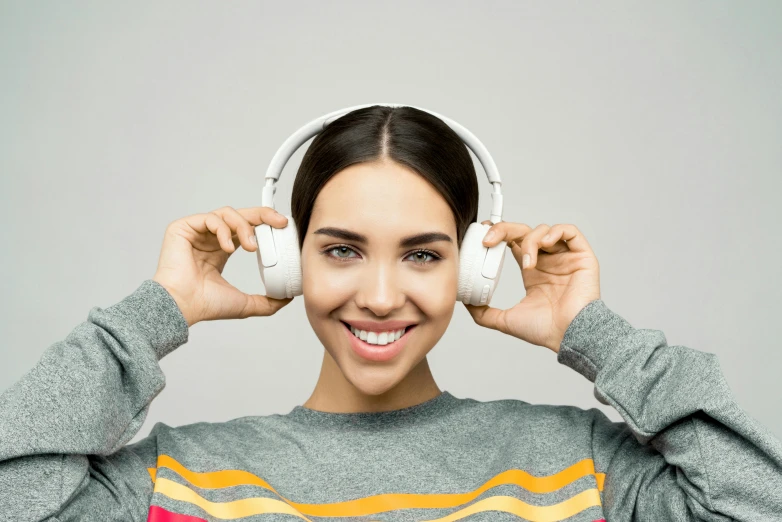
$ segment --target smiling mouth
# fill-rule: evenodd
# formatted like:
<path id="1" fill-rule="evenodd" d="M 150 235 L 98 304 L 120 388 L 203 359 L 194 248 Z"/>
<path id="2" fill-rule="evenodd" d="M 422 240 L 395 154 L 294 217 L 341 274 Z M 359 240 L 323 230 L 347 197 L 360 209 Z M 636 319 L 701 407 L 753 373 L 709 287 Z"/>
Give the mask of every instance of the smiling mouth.
<path id="1" fill-rule="evenodd" d="M 402 337 L 408 332 L 417 326 L 417 324 L 412 324 L 400 329 L 380 332 L 370 331 L 363 331 L 356 328 L 344 321 L 340 320 L 355 337 L 373 346 L 383 346 L 394 342 Z"/>

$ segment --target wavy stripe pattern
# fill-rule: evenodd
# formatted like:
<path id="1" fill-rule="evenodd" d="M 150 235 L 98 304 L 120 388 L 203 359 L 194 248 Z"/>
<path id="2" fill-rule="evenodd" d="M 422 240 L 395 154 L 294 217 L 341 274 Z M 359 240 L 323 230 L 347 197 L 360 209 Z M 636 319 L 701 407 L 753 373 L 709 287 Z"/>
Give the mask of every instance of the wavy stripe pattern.
<path id="1" fill-rule="evenodd" d="M 583 491 L 567 500 L 550 506 L 534 506 L 509 496 L 494 496 L 482 500 L 444 517 L 430 520 L 425 522 L 453 522 L 475 514 L 487 511 L 500 511 L 513 514 L 532 522 L 555 522 L 572 516 L 590 507 L 601 505 L 598 489 L 594 488 Z M 312 521 L 287 503 L 276 499 L 255 497 L 220 503 L 208 501 L 186 486 L 165 478 L 161 478 L 156 482 L 155 492 L 160 493 L 172 499 L 194 504 L 213 517 L 225 520 L 232 520 L 262 514 L 276 513 L 293 515 L 308 522 Z"/>
<path id="2" fill-rule="evenodd" d="M 536 477 L 522 470 L 508 470 L 497 475 L 475 490 L 467 493 L 443 494 L 414 494 L 396 493 L 375 495 L 350 501 L 320 504 L 310 504 L 293 502 L 280 495 L 267 481 L 249 472 L 242 470 L 225 470 L 209 472 L 195 472 L 188 469 L 170 456 L 160 454 L 157 464 L 158 468 L 169 468 L 194 486 L 204 489 L 215 489 L 246 485 L 258 486 L 277 495 L 282 500 L 260 497 L 255 497 L 222 503 L 211 502 L 186 486 L 162 477 L 158 478 L 156 468 L 147 468 L 155 485 L 155 491 L 174 499 L 197 505 L 206 512 L 217 518 L 229 520 L 264 513 L 282 513 L 291 514 L 308 521 L 305 515 L 324 517 L 349 517 L 366 516 L 394 510 L 407 509 L 455 508 L 470 502 L 488 490 L 501 485 L 515 485 L 534 493 L 543 494 L 555 491 L 585 476 L 591 475 L 596 477 L 597 488 L 586 490 L 560 503 L 548 506 L 534 506 L 511 497 L 501 496 L 489 497 L 440 519 L 436 522 L 454 521 L 477 512 L 497 510 L 516 514 L 531 521 L 550 521 L 568 517 L 590 507 L 601 505 L 600 496 L 605 478 L 605 473 L 595 473 L 593 459 L 584 459 L 561 471 L 550 476 Z"/>

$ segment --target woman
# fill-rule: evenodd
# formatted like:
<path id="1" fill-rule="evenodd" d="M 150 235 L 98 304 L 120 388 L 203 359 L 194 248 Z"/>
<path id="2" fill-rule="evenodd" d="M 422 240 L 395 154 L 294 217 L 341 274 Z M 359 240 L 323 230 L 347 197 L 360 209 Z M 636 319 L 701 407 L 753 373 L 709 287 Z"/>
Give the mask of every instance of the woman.
<path id="1" fill-rule="evenodd" d="M 595 383 L 595 397 L 617 409 L 626 422 L 613 424 L 599 409 L 530 404 L 516 400 L 483 402 L 457 398 L 437 386 L 425 358 L 446 330 L 456 304 L 459 247 L 469 224 L 477 218 L 478 196 L 476 173 L 464 144 L 442 120 L 413 108 L 374 107 L 352 112 L 331 124 L 313 141 L 302 162 L 293 189 L 292 216 L 298 227 L 304 302 L 308 319 L 325 350 L 321 373 L 310 398 L 286 415 L 250 416 L 223 423 L 201 423 L 173 428 L 159 422 L 141 442 L 126 446 L 142 425 L 151 402 L 165 384 L 158 360 L 188 341 L 188 327 L 200 321 L 272 315 L 290 301 L 243 294 L 220 277 L 226 262 L 238 247 L 255 252 L 254 227 L 264 222 L 281 229 L 288 220 L 267 207 L 239 209 L 229 207 L 176 220 L 167 227 L 157 272 L 131 295 L 107 309 L 92 308 L 86 321 L 46 352 L 36 367 L 2 395 L 0 403 L 0 506 L 5 520 L 147 520 L 151 521 L 336 519 L 343 520 L 611 520 L 782 520 L 782 444 L 738 407 L 721 373 L 716 356 L 681 346 L 668 346 L 661 330 L 635 329 L 600 300 L 598 260 L 575 225 L 536 226 L 500 221 L 483 240 L 487 247 L 506 240 L 522 272 L 526 295 L 510 310 L 467 306 L 476 323 L 553 351 L 559 360 Z"/>

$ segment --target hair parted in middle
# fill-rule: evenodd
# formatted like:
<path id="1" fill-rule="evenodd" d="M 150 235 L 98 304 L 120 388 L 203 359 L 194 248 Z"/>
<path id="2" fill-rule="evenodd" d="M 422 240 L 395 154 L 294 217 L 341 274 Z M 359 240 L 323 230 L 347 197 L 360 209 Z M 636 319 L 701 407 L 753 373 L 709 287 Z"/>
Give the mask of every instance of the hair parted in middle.
<path id="1" fill-rule="evenodd" d="M 351 165 L 389 159 L 414 171 L 431 183 L 447 202 L 456 218 L 457 244 L 459 248 L 469 225 L 477 220 L 479 194 L 475 168 L 467 147 L 458 135 L 443 121 L 430 113 L 411 107 L 391 107 L 378 105 L 355 110 L 335 120 L 316 136 L 303 157 L 292 188 L 291 214 L 298 228 L 298 243 L 301 250 L 317 195 L 330 178 Z"/>

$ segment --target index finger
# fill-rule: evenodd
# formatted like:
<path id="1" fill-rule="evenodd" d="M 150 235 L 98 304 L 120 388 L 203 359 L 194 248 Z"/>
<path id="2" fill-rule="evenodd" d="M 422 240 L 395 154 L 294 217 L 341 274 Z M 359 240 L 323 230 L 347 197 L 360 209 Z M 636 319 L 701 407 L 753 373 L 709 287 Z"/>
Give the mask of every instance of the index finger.
<path id="1" fill-rule="evenodd" d="M 268 224 L 274 226 L 277 228 L 285 226 L 287 222 L 287 218 L 270 207 L 261 206 L 263 207 L 252 207 L 236 209 L 251 225 L 256 226 L 263 224 Z"/>
<path id="2" fill-rule="evenodd" d="M 514 244 L 520 245 L 522 240 L 535 229 L 525 224 L 509 222 L 499 222 L 491 226 L 487 234 L 492 231 L 497 235 L 485 242 L 486 246 L 493 246 L 502 241 L 506 241 L 509 245 Z M 557 224 L 550 228 L 558 233 L 554 235 L 559 235 L 561 230 L 561 239 L 565 241 L 568 250 L 575 252 L 582 252 L 593 253 L 590 245 L 582 233 L 578 230 L 576 226 L 571 224 Z"/>
<path id="3" fill-rule="evenodd" d="M 489 247 L 494 246 L 504 240 L 511 247 L 516 243 L 520 244 L 524 237 L 526 237 L 534 229 L 526 224 L 501 221 L 493 224 L 490 220 L 485 220 L 482 224 L 491 225 L 485 236 L 492 234 L 492 237 L 484 240 L 484 244 Z"/>

